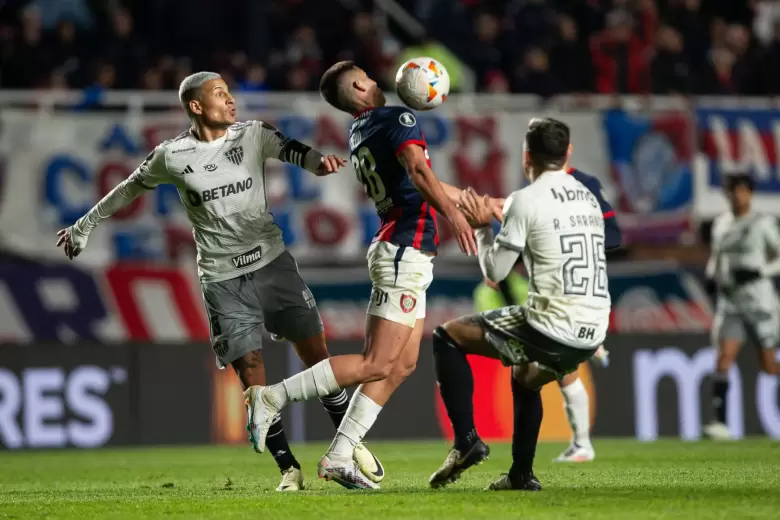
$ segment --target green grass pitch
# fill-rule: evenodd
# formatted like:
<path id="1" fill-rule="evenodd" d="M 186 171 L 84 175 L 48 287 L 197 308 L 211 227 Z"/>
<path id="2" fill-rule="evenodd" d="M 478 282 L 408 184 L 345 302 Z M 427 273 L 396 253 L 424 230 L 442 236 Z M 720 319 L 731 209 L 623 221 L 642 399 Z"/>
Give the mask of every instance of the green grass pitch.
<path id="1" fill-rule="evenodd" d="M 725 443 L 663 441 L 647 444 L 623 440 L 597 439 L 597 460 L 589 464 L 559 465 L 550 461 L 564 446 L 544 443 L 538 449 L 536 472 L 545 488 L 541 493 L 485 492 L 481 489 L 509 467 L 509 446 L 494 443 L 492 459 L 466 473 L 458 483 L 436 492 L 427 487 L 427 477 L 442 461 L 448 448 L 443 442 L 369 444 L 384 464 L 388 474 L 380 492 L 349 491 L 316 478 L 316 462 L 326 446 L 318 444 L 294 447 L 308 480 L 306 492 L 287 494 L 273 492 L 280 478 L 269 455 L 257 455 L 248 447 L 149 448 L 58 452 L 0 452 L 0 519 L 88 519 L 197 518 L 269 520 L 279 518 L 284 520 L 343 518 L 375 520 L 410 519 L 501 519 L 506 518 L 569 519 L 703 519 L 780 518 L 780 443 L 762 439 Z"/>

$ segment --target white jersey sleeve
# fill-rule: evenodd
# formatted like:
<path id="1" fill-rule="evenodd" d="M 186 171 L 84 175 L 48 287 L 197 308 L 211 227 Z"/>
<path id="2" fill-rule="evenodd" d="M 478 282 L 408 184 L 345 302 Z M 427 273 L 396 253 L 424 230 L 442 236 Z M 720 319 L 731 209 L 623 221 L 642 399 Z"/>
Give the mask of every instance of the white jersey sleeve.
<path id="1" fill-rule="evenodd" d="M 254 121 L 256 136 L 256 142 L 260 156 L 264 159 L 273 158 L 301 167 L 315 174 L 324 155 L 305 144 L 285 136 L 274 126 L 264 122 Z"/>
<path id="2" fill-rule="evenodd" d="M 520 255 L 525 248 L 529 226 L 533 209 L 532 205 L 527 200 L 522 189 L 513 193 L 506 199 L 503 210 L 503 218 L 502 227 L 496 240 L 501 246 L 515 251 Z"/>
<path id="3" fill-rule="evenodd" d="M 528 227 L 529 208 L 521 202 L 522 192 L 515 192 L 507 198 L 504 206 L 502 224 L 498 237 L 493 242 L 493 234 L 490 228 L 479 229 L 476 233 L 480 266 L 484 276 L 494 282 L 499 282 L 507 277 L 518 260 L 525 247 L 526 237 L 526 231 Z"/>
<path id="4" fill-rule="evenodd" d="M 136 169 L 129 177 L 130 180 L 139 184 L 146 189 L 150 190 L 161 184 L 165 184 L 170 182 L 168 170 L 166 166 L 166 157 L 165 142 L 156 147 Z"/>
<path id="5" fill-rule="evenodd" d="M 152 189 L 158 185 L 166 182 L 168 174 L 165 164 L 165 151 L 162 144 L 154 149 L 131 175 L 102 198 L 95 206 L 76 222 L 73 228 L 74 234 L 86 237 L 101 221 L 110 217 L 146 191 Z"/>
<path id="6" fill-rule="evenodd" d="M 766 244 L 767 253 L 771 260 L 763 268 L 762 273 L 764 276 L 771 277 L 777 276 L 780 272 L 780 231 L 776 219 L 772 217 L 766 216 L 761 220 L 761 228 Z"/>

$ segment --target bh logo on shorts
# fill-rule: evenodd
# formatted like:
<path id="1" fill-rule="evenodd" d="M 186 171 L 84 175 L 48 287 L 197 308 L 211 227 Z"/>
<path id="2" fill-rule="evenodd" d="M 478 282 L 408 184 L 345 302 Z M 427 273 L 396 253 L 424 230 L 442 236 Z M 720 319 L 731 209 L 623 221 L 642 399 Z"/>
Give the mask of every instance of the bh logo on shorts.
<path id="1" fill-rule="evenodd" d="M 415 308 L 416 304 L 416 299 L 410 295 L 402 294 L 400 300 L 400 304 L 401 308 L 404 313 L 409 313 Z"/>

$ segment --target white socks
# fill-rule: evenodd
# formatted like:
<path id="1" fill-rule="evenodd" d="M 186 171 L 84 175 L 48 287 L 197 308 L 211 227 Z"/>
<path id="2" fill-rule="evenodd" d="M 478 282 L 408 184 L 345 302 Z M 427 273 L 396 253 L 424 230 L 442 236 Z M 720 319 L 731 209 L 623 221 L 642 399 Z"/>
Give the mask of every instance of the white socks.
<path id="1" fill-rule="evenodd" d="M 573 434 L 573 441 L 580 446 L 585 447 L 592 447 L 589 433 L 590 429 L 589 400 L 589 396 L 585 387 L 579 377 L 575 382 L 561 389 L 564 399 L 565 405 L 565 409 Z"/>
<path id="2" fill-rule="evenodd" d="M 336 436 L 328 451 L 329 454 L 338 458 L 352 458 L 355 446 L 361 441 L 377 419 L 382 407 L 361 392 L 362 386 L 355 391 Z"/>
<path id="3" fill-rule="evenodd" d="M 323 397 L 328 396 L 341 390 L 337 383 L 330 364 L 330 360 L 326 359 L 308 369 L 298 373 L 269 388 L 271 392 L 285 404 L 289 402 L 296 402 L 310 399 L 314 397 Z"/>

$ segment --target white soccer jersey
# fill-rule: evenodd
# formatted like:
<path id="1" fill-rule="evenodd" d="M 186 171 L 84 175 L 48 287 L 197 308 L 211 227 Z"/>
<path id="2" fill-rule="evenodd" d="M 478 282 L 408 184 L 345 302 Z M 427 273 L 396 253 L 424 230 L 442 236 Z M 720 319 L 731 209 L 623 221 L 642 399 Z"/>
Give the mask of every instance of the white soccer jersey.
<path id="1" fill-rule="evenodd" d="M 511 194 L 505 205 L 502 229 L 496 239 L 497 245 L 522 253 L 524 264 L 529 274 L 529 294 L 526 306 L 528 323 L 547 336 L 572 347 L 587 349 L 598 347 L 604 340 L 608 329 L 611 301 L 608 289 L 607 269 L 604 245 L 604 221 L 599 202 L 589 189 L 562 170 L 544 173 L 530 185 Z"/>
<path id="2" fill-rule="evenodd" d="M 712 253 L 707 266 L 708 275 L 724 288 L 733 286 L 732 272 L 736 269 L 746 269 L 763 271 L 772 258 L 780 254 L 780 233 L 773 218 L 756 213 L 751 213 L 737 218 L 729 210 L 715 219 L 712 230 Z M 732 311 L 766 310 L 775 313 L 778 305 L 777 296 L 772 282 L 768 277 L 743 286 L 727 295 L 722 294 L 718 301 L 718 306 L 721 310 Z"/>
<path id="3" fill-rule="evenodd" d="M 198 271 L 203 282 L 223 281 L 257 269 L 271 262 L 285 250 L 281 231 L 269 213 L 265 181 L 265 159 L 276 158 L 315 170 L 321 156 L 318 152 L 308 153 L 309 148 L 285 137 L 270 125 L 257 121 L 233 124 L 222 138 L 209 142 L 199 140 L 189 131 L 159 145 L 133 173 L 130 177 L 111 192 L 74 226 L 74 232 L 86 236 L 102 219 L 107 218 L 142 192 L 141 188 L 152 189 L 161 184 L 172 184 L 176 186 L 192 226 L 197 250 Z"/>

